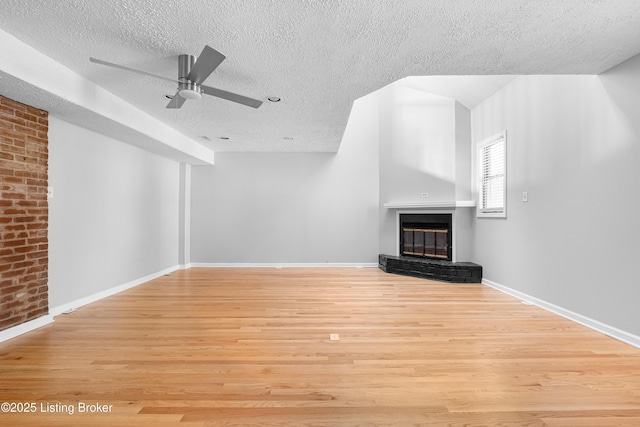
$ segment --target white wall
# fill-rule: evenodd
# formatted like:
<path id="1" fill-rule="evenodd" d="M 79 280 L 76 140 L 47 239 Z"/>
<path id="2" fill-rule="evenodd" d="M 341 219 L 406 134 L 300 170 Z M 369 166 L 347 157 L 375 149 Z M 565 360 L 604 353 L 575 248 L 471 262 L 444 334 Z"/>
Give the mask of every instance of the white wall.
<path id="1" fill-rule="evenodd" d="M 455 201 L 468 201 L 473 200 L 471 186 L 472 188 L 472 171 L 471 162 L 472 158 L 471 145 L 472 138 L 471 123 L 471 111 L 465 106 L 456 101 L 455 106 L 455 181 Z M 457 261 L 470 261 L 472 258 L 472 251 L 474 235 L 473 224 L 473 217 L 475 214 L 475 209 L 464 208 L 456 210 L 455 215 L 456 241 L 453 243 L 456 249 Z"/>
<path id="2" fill-rule="evenodd" d="M 187 268 L 190 264 L 191 232 L 191 172 L 192 164 L 180 163 L 179 200 L 179 228 L 178 239 L 179 237 L 178 258 L 179 264 L 181 268 Z"/>
<path id="3" fill-rule="evenodd" d="M 175 162 L 105 136 L 65 122 L 50 116 L 49 125 L 49 185 L 54 187 L 54 198 L 49 200 L 49 293 L 50 307 L 57 307 L 159 272 L 178 265 L 179 164 Z"/>
<path id="4" fill-rule="evenodd" d="M 471 122 L 471 111 L 466 107 L 458 102 L 455 105 L 455 201 L 468 201 L 472 199 L 472 193 L 471 189 L 472 179 L 472 171 L 471 162 L 472 156 L 471 143 L 472 139 Z"/>
<path id="5" fill-rule="evenodd" d="M 382 254 L 395 254 L 397 250 L 396 219 L 397 210 L 385 208 L 382 204 L 392 202 L 452 202 L 458 200 L 470 200 L 470 152 L 469 143 L 471 136 L 469 110 L 454 100 L 397 84 L 392 84 L 378 91 L 379 105 L 380 167 L 380 209 L 379 246 Z M 456 213 L 456 249 L 458 261 L 468 261 L 470 256 L 470 244 L 471 226 L 469 222 L 469 213 L 459 209 Z M 428 197 L 422 197 L 422 193 L 428 193 Z"/>
<path id="6" fill-rule="evenodd" d="M 212 167 L 196 166 L 192 167 L 191 246 L 191 264 L 234 263 L 376 263 L 378 252 L 377 242 L 378 212 L 378 143 L 377 104 L 374 94 L 355 101 L 338 153 L 216 153 L 216 165 Z"/>
<path id="7" fill-rule="evenodd" d="M 455 100 L 398 85 L 391 85 L 379 91 L 380 132 L 380 196 L 382 202 L 437 201 L 455 201 Z M 423 192 L 430 193 L 427 201 L 420 197 Z"/>
<path id="8" fill-rule="evenodd" d="M 640 290 L 637 265 L 640 258 L 640 224 L 638 220 L 640 169 L 640 57 L 636 57 L 599 76 L 528 76 L 519 78 L 472 110 L 473 139 L 477 141 L 503 130 L 507 130 L 508 178 L 506 219 L 475 218 L 474 261 L 484 265 L 484 278 L 619 329 L 640 335 Z M 528 192 L 529 203 L 521 202 L 523 190 Z"/>

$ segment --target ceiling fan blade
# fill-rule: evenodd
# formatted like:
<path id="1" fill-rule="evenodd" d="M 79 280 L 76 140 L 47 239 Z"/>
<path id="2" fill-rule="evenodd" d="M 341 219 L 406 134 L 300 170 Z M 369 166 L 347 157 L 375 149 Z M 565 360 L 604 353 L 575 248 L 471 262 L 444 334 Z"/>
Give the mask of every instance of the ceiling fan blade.
<path id="1" fill-rule="evenodd" d="M 263 102 L 259 100 L 247 97 L 237 94 L 219 89 L 203 85 L 200 85 L 201 89 L 203 93 L 217 97 L 248 106 L 255 108 L 257 108 L 261 106 Z"/>
<path id="2" fill-rule="evenodd" d="M 179 109 L 183 105 L 186 100 L 186 99 L 180 96 L 178 91 L 176 92 L 172 100 L 167 104 L 166 108 L 169 109 Z"/>
<path id="3" fill-rule="evenodd" d="M 204 82 L 207 78 L 220 64 L 226 57 L 222 54 L 206 44 L 203 50 L 191 69 L 187 77 L 187 79 L 199 85 Z"/>
<path id="4" fill-rule="evenodd" d="M 112 67 L 127 71 L 133 72 L 144 75 L 168 81 L 174 83 L 179 83 L 178 80 L 168 78 L 144 71 L 139 70 L 113 63 L 112 63 L 91 57 L 90 56 L 89 61 L 98 64 Z"/>

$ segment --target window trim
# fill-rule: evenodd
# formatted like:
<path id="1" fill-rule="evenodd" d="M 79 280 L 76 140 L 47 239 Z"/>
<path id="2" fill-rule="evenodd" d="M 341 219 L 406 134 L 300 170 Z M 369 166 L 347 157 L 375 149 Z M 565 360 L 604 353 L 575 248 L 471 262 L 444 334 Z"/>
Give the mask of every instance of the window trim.
<path id="1" fill-rule="evenodd" d="M 482 140 L 476 144 L 477 168 L 476 178 L 478 187 L 478 196 L 476 212 L 478 217 L 491 218 L 506 218 L 507 214 L 507 140 L 506 129 L 500 132 Z M 503 204 L 502 208 L 483 209 L 483 197 L 483 151 L 485 148 L 502 141 L 504 145 L 503 156 L 504 154 L 503 193 Z"/>

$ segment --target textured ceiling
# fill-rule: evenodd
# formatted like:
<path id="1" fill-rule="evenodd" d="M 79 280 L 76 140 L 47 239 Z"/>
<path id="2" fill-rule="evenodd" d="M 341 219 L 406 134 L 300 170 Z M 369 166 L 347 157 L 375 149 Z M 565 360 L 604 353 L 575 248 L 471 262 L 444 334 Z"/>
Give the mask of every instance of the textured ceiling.
<path id="1" fill-rule="evenodd" d="M 140 0 L 61 0 L 53 2 L 5 0 L 1 1 L 0 28 L 188 136 L 218 151 L 252 150 L 259 151 L 337 151 L 354 100 L 406 76 L 448 75 L 597 74 L 640 52 L 640 0 L 427 0 L 399 1 L 377 0 L 223 0 L 219 1 L 193 0 L 172 1 Z M 204 84 L 264 100 L 273 95 L 283 98 L 279 103 L 266 102 L 257 110 L 208 96 L 199 101 L 188 101 L 181 110 L 166 110 L 166 95 L 176 91 L 170 82 L 88 63 L 91 56 L 173 78 L 177 78 L 177 56 L 182 53 L 198 54 L 206 43 L 228 57 Z M 474 85 L 468 85 L 471 102 L 475 102 Z M 0 93 L 11 91 L 0 86 Z"/>

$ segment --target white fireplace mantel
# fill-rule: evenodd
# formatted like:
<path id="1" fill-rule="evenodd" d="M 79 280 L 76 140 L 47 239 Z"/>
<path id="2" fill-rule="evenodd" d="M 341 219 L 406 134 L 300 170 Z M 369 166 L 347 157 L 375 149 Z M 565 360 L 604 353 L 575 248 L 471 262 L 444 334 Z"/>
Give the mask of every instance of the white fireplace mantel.
<path id="1" fill-rule="evenodd" d="M 384 208 L 393 209 L 445 209 L 468 208 L 472 208 L 476 207 L 476 201 L 445 201 L 443 202 L 388 202 L 383 204 Z"/>

